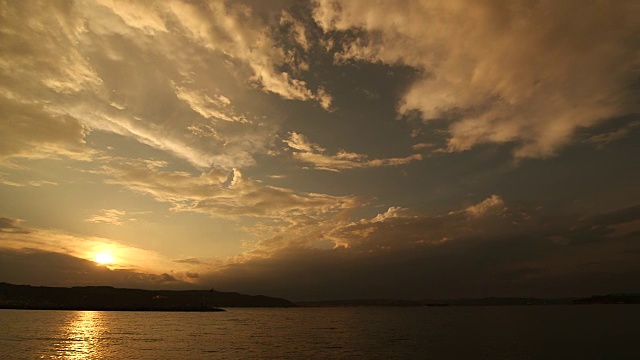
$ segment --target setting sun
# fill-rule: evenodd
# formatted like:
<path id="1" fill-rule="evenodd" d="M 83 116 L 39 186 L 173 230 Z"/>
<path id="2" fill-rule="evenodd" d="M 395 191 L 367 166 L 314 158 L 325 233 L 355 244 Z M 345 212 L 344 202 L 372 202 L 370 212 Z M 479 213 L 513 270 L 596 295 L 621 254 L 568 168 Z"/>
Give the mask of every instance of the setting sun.
<path id="1" fill-rule="evenodd" d="M 110 254 L 104 253 L 99 253 L 95 255 L 95 261 L 100 264 L 110 264 L 112 263 L 114 259 L 113 258 Z"/>

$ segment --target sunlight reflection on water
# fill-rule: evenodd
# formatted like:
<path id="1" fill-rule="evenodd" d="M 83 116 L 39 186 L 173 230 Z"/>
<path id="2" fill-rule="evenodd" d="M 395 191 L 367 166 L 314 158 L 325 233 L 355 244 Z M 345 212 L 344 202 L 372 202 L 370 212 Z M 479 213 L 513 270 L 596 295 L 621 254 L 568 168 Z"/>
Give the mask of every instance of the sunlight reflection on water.
<path id="1" fill-rule="evenodd" d="M 108 325 L 105 319 L 105 313 L 92 311 L 80 311 L 74 313 L 75 317 L 70 318 L 64 329 L 64 334 L 60 341 L 53 345 L 57 355 L 53 358 L 68 359 L 97 359 L 106 358 L 107 349 L 104 345 L 105 338 L 108 333 Z"/>

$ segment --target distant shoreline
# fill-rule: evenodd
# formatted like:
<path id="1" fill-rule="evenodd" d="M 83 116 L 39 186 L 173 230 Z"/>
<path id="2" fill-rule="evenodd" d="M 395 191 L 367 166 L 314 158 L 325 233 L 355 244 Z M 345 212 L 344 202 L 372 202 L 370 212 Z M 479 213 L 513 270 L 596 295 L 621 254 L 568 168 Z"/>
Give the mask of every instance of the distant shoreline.
<path id="1" fill-rule="evenodd" d="M 617 304 L 640 304 L 640 293 L 631 293 L 596 295 L 590 297 L 550 299 L 519 297 L 493 297 L 469 299 L 429 299 L 415 300 L 393 299 L 365 299 L 304 301 L 292 302 L 286 299 L 257 295 L 248 295 L 232 292 L 222 292 L 214 290 L 149 290 L 116 288 L 107 286 L 61 287 L 53 287 L 22 285 L 17 285 L 0 282 L 0 309 L 51 310 L 104 311 L 137 311 L 184 312 L 221 312 L 222 308 L 245 307 L 340 307 L 351 306 L 424 307 L 493 306 L 531 306 L 564 305 Z"/>
<path id="2" fill-rule="evenodd" d="M 186 290 L 182 291 L 130 289 L 116 288 L 106 286 L 66 287 L 48 287 L 0 283 L 0 308 L 9 309 L 55 310 L 102 311 L 153 311 L 176 312 L 216 312 L 225 311 L 221 308 L 238 307 L 292 307 L 296 305 L 285 299 L 258 295 L 248 295 L 230 292 L 221 292 L 213 290 Z"/>
<path id="3" fill-rule="evenodd" d="M 372 306 L 395 307 L 449 307 L 472 306 L 540 306 L 563 305 L 601 305 L 624 304 L 640 304 L 640 294 L 620 294 L 596 295 L 589 297 L 564 298 L 556 299 L 524 298 L 496 297 L 472 299 L 443 299 L 421 300 L 383 299 L 363 299 L 341 300 L 307 301 L 300 301 L 294 302 L 297 306 L 304 307 L 349 307 Z"/>
<path id="4" fill-rule="evenodd" d="M 76 308 L 48 307 L 22 307 L 0 306 L 0 310 L 11 310 L 54 311 L 95 311 L 118 312 L 225 312 L 226 310 L 221 308 L 203 309 L 175 308 L 177 309 L 156 309 L 134 308 L 104 308 L 82 307 Z"/>

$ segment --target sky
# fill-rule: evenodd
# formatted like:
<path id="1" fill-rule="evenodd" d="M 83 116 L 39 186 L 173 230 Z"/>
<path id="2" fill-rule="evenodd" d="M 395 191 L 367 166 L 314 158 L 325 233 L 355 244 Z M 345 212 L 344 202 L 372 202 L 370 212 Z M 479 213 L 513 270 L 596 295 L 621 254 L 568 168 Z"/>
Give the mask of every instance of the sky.
<path id="1" fill-rule="evenodd" d="M 104 285 L 153 289 L 210 289 L 279 296 L 294 300 L 398 298 L 413 299 L 499 296 L 557 297 L 640 291 L 640 6 L 637 1 L 529 0 L 440 0 L 196 1 L 36 0 L 0 2 L 0 281 L 45 286 Z"/>

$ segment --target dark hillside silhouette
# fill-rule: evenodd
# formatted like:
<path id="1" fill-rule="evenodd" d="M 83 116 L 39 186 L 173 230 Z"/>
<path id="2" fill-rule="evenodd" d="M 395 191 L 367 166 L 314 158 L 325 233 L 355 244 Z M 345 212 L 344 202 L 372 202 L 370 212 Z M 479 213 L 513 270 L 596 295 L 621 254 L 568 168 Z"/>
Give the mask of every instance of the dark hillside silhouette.
<path id="1" fill-rule="evenodd" d="M 230 292 L 222 292 L 211 290 L 196 290 L 182 291 L 127 289 L 104 286 L 92 286 L 67 288 L 61 287 L 38 287 L 26 285 L 16 285 L 5 283 L 0 283 L 0 308 L 22 309 L 75 310 L 159 311 L 221 311 L 219 307 L 290 307 L 295 305 L 285 299 L 263 296 L 253 296 Z"/>

